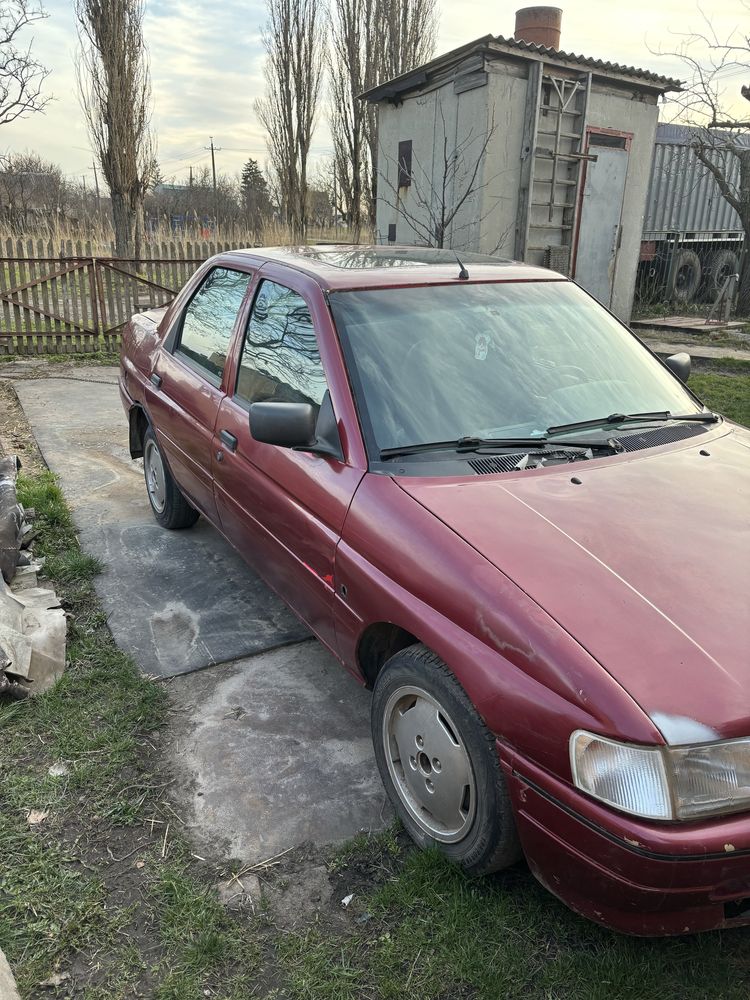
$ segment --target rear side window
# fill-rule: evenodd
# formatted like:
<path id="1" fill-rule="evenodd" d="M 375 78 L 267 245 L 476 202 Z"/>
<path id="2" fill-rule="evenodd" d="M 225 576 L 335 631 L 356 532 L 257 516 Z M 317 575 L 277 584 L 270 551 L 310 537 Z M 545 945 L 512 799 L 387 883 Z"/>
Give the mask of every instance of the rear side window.
<path id="1" fill-rule="evenodd" d="M 209 273 L 192 298 L 183 315 L 182 326 L 177 351 L 190 361 L 192 367 L 197 367 L 215 383 L 220 381 L 226 359 L 235 322 L 251 278 L 250 274 L 223 268 L 215 268 Z"/>
<path id="2" fill-rule="evenodd" d="M 262 282 L 256 295 L 246 332 L 237 380 L 236 395 L 248 403 L 265 401 L 300 402 L 320 406 L 327 387 L 310 312 L 303 298 L 297 292 L 269 280 Z"/>

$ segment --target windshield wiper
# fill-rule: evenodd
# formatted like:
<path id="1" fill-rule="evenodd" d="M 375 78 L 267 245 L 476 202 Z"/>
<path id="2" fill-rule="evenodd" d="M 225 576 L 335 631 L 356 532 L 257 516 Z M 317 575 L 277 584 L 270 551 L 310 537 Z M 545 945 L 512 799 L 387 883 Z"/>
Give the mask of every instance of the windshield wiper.
<path id="1" fill-rule="evenodd" d="M 719 415 L 711 412 L 703 412 L 691 414 L 673 414 L 669 411 L 656 411 L 630 414 L 614 413 L 608 416 L 586 420 L 576 421 L 547 428 L 547 435 L 554 435 L 563 432 L 611 424 L 622 424 L 647 422 L 692 421 L 704 423 L 715 423 L 721 419 Z"/>
<path id="2" fill-rule="evenodd" d="M 425 452 L 438 451 L 472 452 L 487 446 L 512 449 L 521 448 L 533 448 L 545 445 L 546 439 L 543 435 L 536 438 L 484 438 L 467 436 L 451 441 L 431 442 L 387 448 L 380 451 L 380 459 L 411 455 Z"/>
<path id="3" fill-rule="evenodd" d="M 582 451 L 606 449 L 610 451 L 618 451 L 616 444 L 610 440 L 602 441 L 576 441 L 562 440 L 548 445 L 546 436 L 520 438 L 486 438 L 466 436 L 452 441 L 432 442 L 382 449 L 380 453 L 380 460 L 434 451 L 452 451 L 459 453 L 527 450 L 540 452 L 559 451 L 566 448 L 578 449 Z"/>

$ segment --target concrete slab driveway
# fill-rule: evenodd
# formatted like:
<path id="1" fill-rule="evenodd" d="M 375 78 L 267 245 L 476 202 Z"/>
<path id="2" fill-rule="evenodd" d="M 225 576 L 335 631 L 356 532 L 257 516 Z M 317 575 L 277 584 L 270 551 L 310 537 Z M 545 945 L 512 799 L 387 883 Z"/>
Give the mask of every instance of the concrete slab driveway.
<path id="1" fill-rule="evenodd" d="M 180 801 L 190 810 L 196 836 L 208 850 L 212 845 L 253 864 L 309 839 L 320 844 L 348 838 L 361 829 L 379 829 L 392 818 L 372 755 L 368 721 L 369 697 L 248 568 L 227 542 L 202 518 L 190 532 L 166 532 L 154 523 L 147 500 L 140 464 L 131 462 L 127 448 L 127 430 L 116 386 L 116 368 L 80 368 L 61 376 L 13 381 L 46 462 L 58 476 L 70 504 L 84 549 L 102 560 L 104 571 L 95 582 L 117 643 L 148 673 L 166 678 L 177 711 L 173 725 Z"/>
<path id="2" fill-rule="evenodd" d="M 127 444 L 127 424 L 118 396 L 115 368 L 86 368 L 69 378 L 19 380 L 15 383 L 18 396 L 47 463 L 57 475 L 71 507 L 84 549 L 102 560 L 105 568 L 96 585 L 118 645 L 134 657 L 144 672 L 162 677 L 180 674 L 305 638 L 309 633 L 247 566 L 230 545 L 202 518 L 191 531 L 167 532 L 155 523 L 147 500 L 141 463 L 130 460 Z"/>

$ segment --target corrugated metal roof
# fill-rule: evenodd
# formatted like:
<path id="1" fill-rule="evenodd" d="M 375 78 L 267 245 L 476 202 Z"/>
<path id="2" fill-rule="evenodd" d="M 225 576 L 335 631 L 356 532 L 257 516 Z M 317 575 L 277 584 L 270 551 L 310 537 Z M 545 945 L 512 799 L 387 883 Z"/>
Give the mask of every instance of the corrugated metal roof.
<path id="1" fill-rule="evenodd" d="M 627 76 L 657 84 L 662 90 L 681 90 L 681 81 L 655 73 L 651 71 L 603 60 L 555 49 L 538 44 L 497 35 L 495 41 L 504 45 L 521 50 L 549 56 L 557 60 L 575 63 L 591 69 L 596 69 L 605 73 L 615 73 L 623 76 Z"/>
<path id="2" fill-rule="evenodd" d="M 426 83 L 429 73 L 457 64 L 473 52 L 480 51 L 490 57 L 502 55 L 505 49 L 511 55 L 541 56 L 559 64 L 569 64 L 593 70 L 603 76 L 617 76 L 627 78 L 662 92 L 682 89 L 680 81 L 649 71 L 563 51 L 502 36 L 488 35 L 434 58 L 429 62 L 395 78 L 381 83 L 358 96 L 374 103 L 416 88 Z"/>

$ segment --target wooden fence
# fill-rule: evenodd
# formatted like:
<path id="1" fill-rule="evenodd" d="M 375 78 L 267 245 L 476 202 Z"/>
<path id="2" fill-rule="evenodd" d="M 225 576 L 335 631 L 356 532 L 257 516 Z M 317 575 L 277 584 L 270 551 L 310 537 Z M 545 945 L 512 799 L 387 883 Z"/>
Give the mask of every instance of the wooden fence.
<path id="1" fill-rule="evenodd" d="M 87 353 L 118 350 L 121 329 L 133 313 L 168 304 L 198 266 L 213 254 L 237 247 L 225 243 L 205 242 L 167 242 L 146 245 L 139 260 L 99 255 L 90 243 L 68 241 L 55 247 L 51 242 L 7 239 L 0 247 L 7 254 L 0 257 L 0 354 L 38 355 L 43 354 Z"/>

